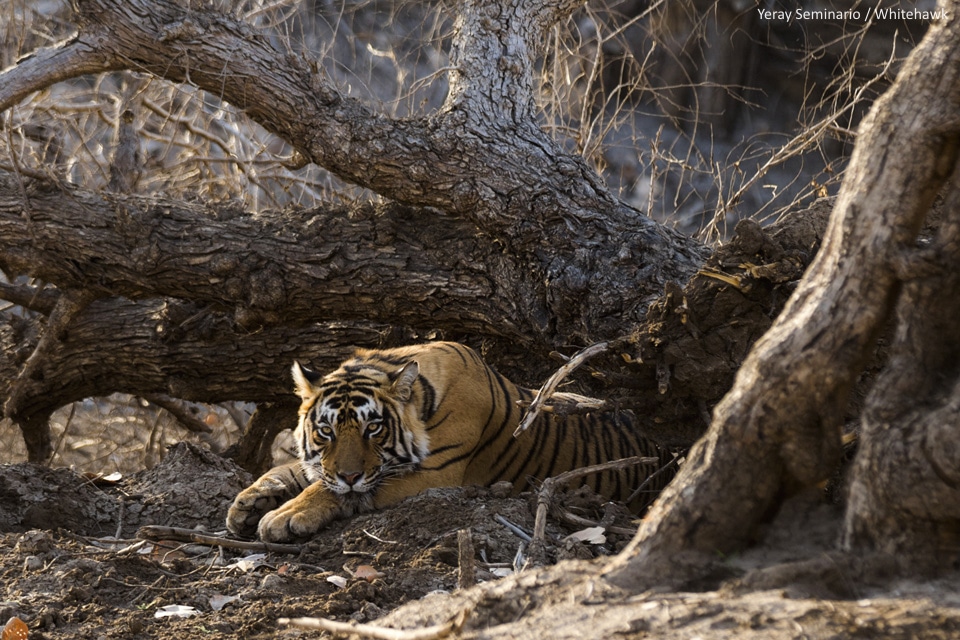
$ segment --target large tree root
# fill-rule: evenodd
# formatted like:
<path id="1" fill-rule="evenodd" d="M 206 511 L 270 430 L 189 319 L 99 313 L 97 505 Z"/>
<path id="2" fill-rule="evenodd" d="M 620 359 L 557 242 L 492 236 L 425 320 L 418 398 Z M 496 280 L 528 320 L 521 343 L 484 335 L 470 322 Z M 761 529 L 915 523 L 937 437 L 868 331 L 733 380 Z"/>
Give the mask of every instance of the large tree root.
<path id="1" fill-rule="evenodd" d="M 648 514 L 636 538 L 604 574 L 613 584 L 634 590 L 686 580 L 675 568 L 675 560 L 683 555 L 728 552 L 749 543 L 761 521 L 775 509 L 783 493 L 821 481 L 830 474 L 839 456 L 841 415 L 851 389 L 900 292 L 901 279 L 894 264 L 909 253 L 934 198 L 956 167 L 960 124 L 960 2 L 945 4 L 951 19 L 937 23 L 911 55 L 894 85 L 875 105 L 860 127 L 859 137 L 820 252 L 773 327 L 758 342 L 739 371 L 733 388 L 716 408 L 708 435 L 695 446 L 687 463 Z"/>

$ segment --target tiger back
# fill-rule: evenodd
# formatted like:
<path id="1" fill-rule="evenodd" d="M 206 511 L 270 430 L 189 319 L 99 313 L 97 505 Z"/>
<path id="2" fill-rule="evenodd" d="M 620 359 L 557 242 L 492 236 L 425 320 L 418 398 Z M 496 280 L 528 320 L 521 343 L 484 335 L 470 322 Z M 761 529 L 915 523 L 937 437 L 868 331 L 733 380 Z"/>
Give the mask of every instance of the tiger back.
<path id="1" fill-rule="evenodd" d="M 228 529 L 239 536 L 257 533 L 265 542 L 308 538 L 336 518 L 390 505 L 429 488 L 511 481 L 516 493 L 524 489 L 531 478 L 541 480 L 571 469 L 630 456 L 655 456 L 659 462 L 591 475 L 586 481 L 600 494 L 623 501 L 666 460 L 665 454 L 651 441 L 640 435 L 630 413 L 603 413 L 555 418 L 542 414 L 522 435 L 512 436 L 522 416 L 517 400 L 531 400 L 534 392 L 513 384 L 486 364 L 471 348 L 457 343 L 435 342 L 386 350 L 360 350 L 335 371 L 322 377 L 296 364 L 292 371 L 301 403 L 299 423 L 294 433 L 299 455 L 296 462 L 274 468 L 237 496 L 227 517 Z"/>

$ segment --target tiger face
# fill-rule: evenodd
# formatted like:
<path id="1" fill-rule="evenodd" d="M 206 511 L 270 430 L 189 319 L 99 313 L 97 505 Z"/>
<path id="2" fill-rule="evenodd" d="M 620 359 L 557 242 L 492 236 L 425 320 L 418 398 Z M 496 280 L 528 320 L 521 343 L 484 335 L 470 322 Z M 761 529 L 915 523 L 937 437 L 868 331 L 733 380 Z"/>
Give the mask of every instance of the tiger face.
<path id="1" fill-rule="evenodd" d="M 321 481 L 325 487 L 345 500 L 365 501 L 384 480 L 401 475 L 416 468 L 429 452 L 428 439 L 418 413 L 409 403 L 414 385 L 419 375 L 419 366 L 414 360 L 390 371 L 348 362 L 324 378 L 295 362 L 292 374 L 302 401 L 295 437 L 305 474 L 310 482 Z"/>

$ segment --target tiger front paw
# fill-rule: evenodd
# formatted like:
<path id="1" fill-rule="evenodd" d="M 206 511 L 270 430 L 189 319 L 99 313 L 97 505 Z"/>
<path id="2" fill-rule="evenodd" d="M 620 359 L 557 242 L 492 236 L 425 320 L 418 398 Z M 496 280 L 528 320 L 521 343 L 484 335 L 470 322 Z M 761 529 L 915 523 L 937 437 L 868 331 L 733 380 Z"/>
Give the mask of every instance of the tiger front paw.
<path id="1" fill-rule="evenodd" d="M 262 478 L 239 494 L 238 494 L 228 511 L 226 522 L 227 529 L 235 535 L 243 537 L 254 537 L 257 533 L 259 524 L 265 515 L 272 512 L 290 497 L 290 491 L 283 483 L 275 481 L 269 478 Z"/>
<path id="2" fill-rule="evenodd" d="M 302 495 L 263 515 L 260 520 L 257 532 L 260 539 L 265 542 L 287 542 L 306 539 L 312 537 L 331 521 L 342 514 L 342 509 L 333 496 L 314 496 L 314 500 L 303 499 Z"/>

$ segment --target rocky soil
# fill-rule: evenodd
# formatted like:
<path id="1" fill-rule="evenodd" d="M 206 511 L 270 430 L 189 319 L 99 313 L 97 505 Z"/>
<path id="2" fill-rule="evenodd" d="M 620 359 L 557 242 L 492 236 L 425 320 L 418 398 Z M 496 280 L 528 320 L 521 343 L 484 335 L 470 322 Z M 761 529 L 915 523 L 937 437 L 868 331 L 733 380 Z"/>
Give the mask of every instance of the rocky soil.
<path id="1" fill-rule="evenodd" d="M 596 577 L 606 554 L 615 553 L 628 541 L 629 515 L 581 491 L 563 496 L 556 511 L 601 521 L 610 528 L 604 536 L 583 541 L 567 537 L 585 527 L 558 524 L 557 517 L 549 518 L 545 567 L 535 567 L 522 536 L 534 528 L 535 496 L 507 497 L 505 487 L 434 490 L 389 509 L 339 522 L 308 543 L 282 552 L 219 546 L 204 538 L 178 541 L 176 533 L 141 535 L 146 524 L 222 534 L 223 517 L 232 495 L 250 479 L 241 469 L 199 447 L 180 443 L 157 467 L 117 481 L 21 464 L 0 466 L 0 624 L 15 616 L 27 623 L 30 638 L 263 638 L 318 637 L 322 632 L 280 624 L 280 618 L 318 617 L 415 629 L 459 617 L 458 638 L 828 638 L 833 637 L 960 638 L 960 570 L 947 562 L 940 577 L 914 579 L 893 559 L 850 559 L 832 550 L 840 509 L 814 494 L 795 499 L 771 526 L 759 546 L 738 556 L 714 558 L 698 581 L 677 592 L 621 593 Z M 480 583 L 472 588 L 460 588 L 460 582 Z"/>

